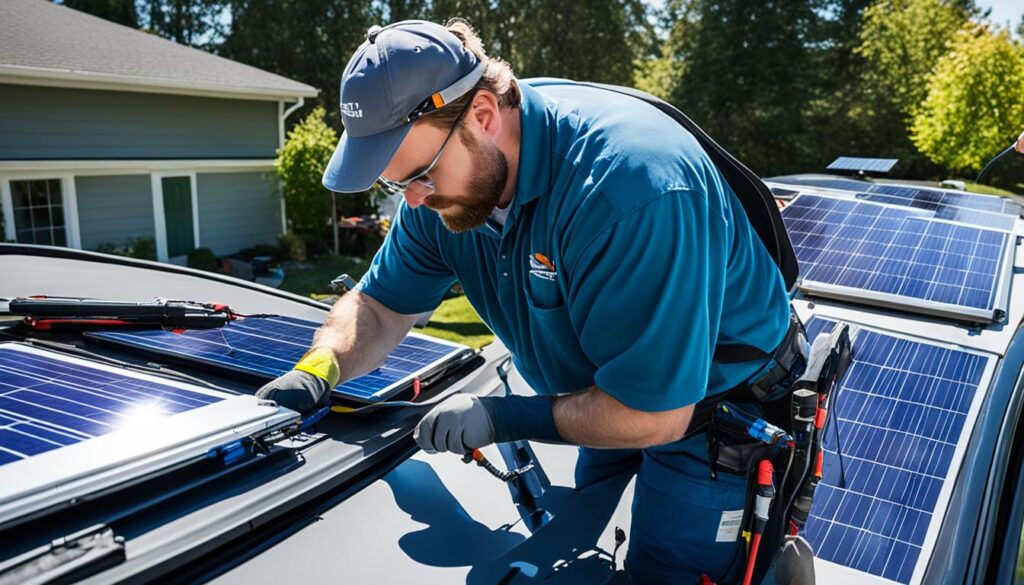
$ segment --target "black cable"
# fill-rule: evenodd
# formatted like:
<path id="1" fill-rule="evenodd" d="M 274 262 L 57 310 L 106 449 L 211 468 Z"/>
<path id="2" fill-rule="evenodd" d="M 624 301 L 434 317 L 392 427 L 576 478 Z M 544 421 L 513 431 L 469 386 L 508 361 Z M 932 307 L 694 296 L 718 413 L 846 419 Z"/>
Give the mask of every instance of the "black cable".
<path id="1" fill-rule="evenodd" d="M 989 167 L 1002 157 L 1015 149 L 1016 143 L 1013 144 L 1001 152 L 988 162 L 975 179 L 975 184 L 980 183 L 980 181 L 985 172 L 989 169 Z"/>
<path id="2" fill-rule="evenodd" d="M 834 425 L 835 429 L 834 432 L 836 440 L 836 453 L 840 469 L 840 477 L 837 487 L 846 489 L 845 467 L 842 456 L 841 441 L 840 442 L 838 403 L 840 387 L 837 380 L 836 386 L 834 390 L 835 396 L 829 406 L 829 418 L 835 418 Z"/>

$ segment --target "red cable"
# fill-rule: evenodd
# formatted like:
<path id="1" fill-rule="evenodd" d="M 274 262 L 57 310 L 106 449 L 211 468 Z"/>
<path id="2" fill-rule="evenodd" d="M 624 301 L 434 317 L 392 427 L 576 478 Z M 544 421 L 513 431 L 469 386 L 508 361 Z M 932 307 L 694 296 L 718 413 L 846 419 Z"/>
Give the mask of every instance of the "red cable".
<path id="1" fill-rule="evenodd" d="M 418 377 L 414 377 L 413 382 L 413 396 L 410 402 L 415 402 L 418 398 L 420 394 L 421 388 L 421 382 Z"/>
<path id="2" fill-rule="evenodd" d="M 745 575 L 743 582 L 743 585 L 751 585 L 757 554 L 761 538 L 761 534 L 755 533 L 752 538 L 752 542 Z"/>

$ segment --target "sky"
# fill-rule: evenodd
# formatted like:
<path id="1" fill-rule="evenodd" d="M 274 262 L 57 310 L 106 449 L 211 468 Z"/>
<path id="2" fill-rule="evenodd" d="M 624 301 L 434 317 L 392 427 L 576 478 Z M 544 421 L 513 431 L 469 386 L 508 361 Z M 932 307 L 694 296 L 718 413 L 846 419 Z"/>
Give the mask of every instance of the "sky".
<path id="1" fill-rule="evenodd" d="M 1011 30 L 1014 30 L 1021 21 L 1024 10 L 1024 1 L 1020 0 L 979 0 L 978 5 L 983 8 L 991 8 L 990 19 L 995 23 L 1004 25 L 1009 21 Z"/>

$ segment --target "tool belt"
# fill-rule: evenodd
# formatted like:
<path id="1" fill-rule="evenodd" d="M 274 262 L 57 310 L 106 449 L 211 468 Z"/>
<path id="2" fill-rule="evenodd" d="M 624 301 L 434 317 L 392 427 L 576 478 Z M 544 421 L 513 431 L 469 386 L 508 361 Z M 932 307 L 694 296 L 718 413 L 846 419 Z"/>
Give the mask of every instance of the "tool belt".
<path id="1" fill-rule="evenodd" d="M 705 398 L 696 404 L 684 439 L 694 436 L 707 430 L 717 406 L 722 402 L 741 403 L 761 403 L 788 396 L 789 386 L 783 383 L 789 379 L 795 379 L 802 374 L 806 362 L 807 346 L 806 334 L 798 316 L 791 308 L 789 325 L 781 343 L 771 354 L 752 346 L 720 344 L 716 346 L 713 361 L 722 364 L 761 360 L 765 361 L 765 366 L 750 379 L 731 389 Z"/>
<path id="2" fill-rule="evenodd" d="M 698 403 L 687 436 L 704 433 L 708 443 L 709 473 L 714 480 L 720 472 L 745 476 L 748 481 L 747 500 L 742 521 L 744 540 L 748 546 L 750 533 L 757 526 L 760 547 L 745 548 L 753 584 L 761 581 L 788 534 L 796 535 L 806 522 L 816 486 L 822 475 L 823 456 L 821 440 L 827 418 L 830 393 L 852 360 L 849 326 L 838 322 L 832 331 L 819 334 L 813 346 L 808 346 L 804 329 L 797 315 L 791 311 L 790 325 L 782 342 L 771 355 L 765 355 L 766 366 L 746 382 Z M 765 519 L 764 501 L 760 501 L 761 513 L 754 514 L 758 490 L 758 468 L 766 463 L 776 472 L 767 474 L 774 494 Z M 727 364 L 729 356 L 743 362 L 755 353 L 745 346 L 727 346 L 723 360 L 716 349 L 716 360 Z"/>

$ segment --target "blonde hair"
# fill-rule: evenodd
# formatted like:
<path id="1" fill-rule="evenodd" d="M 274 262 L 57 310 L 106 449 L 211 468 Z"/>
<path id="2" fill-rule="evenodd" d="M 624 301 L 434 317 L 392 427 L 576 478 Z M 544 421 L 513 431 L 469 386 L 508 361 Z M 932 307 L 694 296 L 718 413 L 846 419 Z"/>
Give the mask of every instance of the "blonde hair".
<path id="1" fill-rule="evenodd" d="M 475 55 L 478 59 L 486 64 L 483 75 L 474 88 L 459 98 L 430 113 L 423 116 L 422 120 L 429 124 L 440 127 L 451 126 L 479 90 L 487 91 L 495 95 L 501 108 L 511 108 L 518 107 L 521 101 L 521 94 L 510 65 L 504 60 L 487 56 L 481 40 L 469 23 L 462 19 L 456 18 L 448 21 L 444 27 L 462 41 L 464 47 Z"/>

